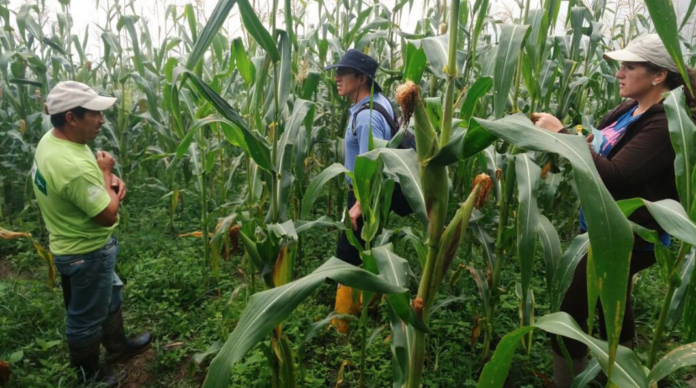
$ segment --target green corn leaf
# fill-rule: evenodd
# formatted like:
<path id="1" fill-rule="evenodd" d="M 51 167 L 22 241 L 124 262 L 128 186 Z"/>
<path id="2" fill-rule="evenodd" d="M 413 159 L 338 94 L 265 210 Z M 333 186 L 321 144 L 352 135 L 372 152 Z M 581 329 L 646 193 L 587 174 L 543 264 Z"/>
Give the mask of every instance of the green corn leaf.
<path id="1" fill-rule="evenodd" d="M 369 33 L 362 36 L 360 40 L 354 45 L 357 50 L 364 51 L 365 49 L 372 41 L 380 39 L 384 39 L 388 37 L 388 31 L 376 31 L 378 32 Z"/>
<path id="2" fill-rule="evenodd" d="M 306 186 L 306 174 L 310 171 L 306 163 L 313 148 L 315 138 L 312 134 L 314 121 L 316 112 L 316 104 L 313 104 L 310 108 L 305 117 L 302 128 L 298 131 L 298 136 L 294 143 L 294 165 L 293 170 L 297 184 L 294 186 L 297 199 L 301 202 Z"/>
<path id="3" fill-rule="evenodd" d="M 403 313 L 408 314 L 410 309 L 408 292 L 401 294 L 394 294 L 389 296 L 389 314 L 392 336 L 390 343 L 393 357 L 392 365 L 393 371 L 393 388 L 402 388 L 407 380 L 411 351 L 410 347 L 413 342 L 414 331 L 411 325 L 404 324 Z M 391 244 L 371 249 L 380 272 L 384 276 L 393 284 L 407 288 L 409 280 L 408 273 L 408 262 L 394 253 Z"/>
<path id="4" fill-rule="evenodd" d="M 538 151 L 557 153 L 565 157 L 573 166 L 573 177 L 577 187 L 584 188 L 578 192 L 588 225 L 590 240 L 593 247 L 594 261 L 597 278 L 593 288 L 597 287 L 605 312 L 605 319 L 610 347 L 609 360 L 610 370 L 615 360 L 625 303 L 625 293 L 628 285 L 629 263 L 633 240 L 633 234 L 629 223 L 601 180 L 593 162 L 589 150 L 583 137 L 553 133 L 535 126 L 524 115 L 518 114 L 494 121 L 479 119 L 473 119 L 493 134 L 523 149 Z"/>
<path id="5" fill-rule="evenodd" d="M 645 206 L 660 226 L 666 232 L 682 241 L 686 242 L 692 245 L 696 245 L 696 223 L 690 219 L 682 207 L 679 202 L 669 199 L 653 202 L 638 198 L 625 200 L 618 202 L 627 217 L 640 207 Z"/>
<path id="6" fill-rule="evenodd" d="M 443 147 L 431 158 L 427 160 L 427 164 L 434 166 L 448 166 L 460 160 L 460 155 L 463 149 L 466 133 L 465 129 L 453 124 L 454 128 L 449 142 Z"/>
<path id="7" fill-rule="evenodd" d="M 280 65 L 275 68 L 276 76 L 279 77 L 278 88 L 278 108 L 281 114 L 284 110 L 290 93 L 290 86 L 292 82 L 292 71 L 291 44 L 288 35 L 285 31 L 278 30 L 279 42 L 278 46 L 281 54 L 281 58 Z"/>
<path id="8" fill-rule="evenodd" d="M 532 57 L 525 53 L 522 53 L 522 73 L 525 85 L 529 94 L 530 99 L 535 103 L 540 99 L 541 95 L 540 87 L 537 78 L 537 74 L 535 73 L 533 60 Z"/>
<path id="9" fill-rule="evenodd" d="M 547 107 L 550 99 L 552 90 L 551 86 L 552 86 L 557 73 L 556 70 L 558 66 L 558 62 L 556 61 L 547 60 L 544 65 L 540 74 L 539 75 L 538 83 L 540 86 L 540 94 L 545 103 Z"/>
<path id="10" fill-rule="evenodd" d="M 693 279 L 693 272 L 696 262 L 696 248 L 693 248 L 685 257 L 678 275 L 677 275 L 681 280 L 680 286 L 676 289 L 671 301 L 666 321 L 666 326 L 671 328 L 675 327 L 681 318 L 689 295 L 691 291 L 696 289 L 691 283 Z M 688 309 L 686 313 L 691 313 Z M 695 296 L 696 294 L 691 294 Z"/>
<path id="11" fill-rule="evenodd" d="M 190 30 L 192 40 L 196 41 L 198 36 L 197 22 L 196 18 L 195 11 L 192 4 L 186 4 L 184 7 L 184 11 L 182 16 L 186 18 L 186 21 L 189 27 L 189 32 Z M 222 3 L 226 3 L 223 0 L 216 5 L 215 11 L 222 11 L 218 8 Z M 223 20 L 226 16 L 226 13 L 223 17 Z M 233 1 L 232 5 L 235 3 Z"/>
<path id="12" fill-rule="evenodd" d="M 175 81 L 180 74 L 186 74 L 188 80 L 200 94 L 204 98 L 224 117 L 231 122 L 242 131 L 250 154 L 259 167 L 268 171 L 275 171 L 271 159 L 270 149 L 265 139 L 261 138 L 259 134 L 250 130 L 239 114 L 220 96 L 196 75 L 191 71 L 180 67 L 175 70 Z"/>
<path id="13" fill-rule="evenodd" d="M 692 341 L 696 341 L 696 271 L 692 271 L 691 277 L 686 292 L 682 317 L 684 336 L 685 340 L 690 342 Z M 696 255 L 696 254 L 692 249 L 691 256 Z M 692 256 L 689 260 L 694 260 Z"/>
<path id="14" fill-rule="evenodd" d="M 683 58 L 677 25 L 677 20 L 673 4 L 671 0 L 646 0 L 645 3 L 653 23 L 655 30 L 660 37 L 665 47 L 676 64 L 679 71 L 687 86 L 693 96 L 696 91 L 692 90 L 686 65 Z"/>
<path id="15" fill-rule="evenodd" d="M 435 37 L 429 37 L 422 40 L 422 46 L 434 75 L 444 80 L 446 77 L 443 71 L 448 62 L 448 55 L 449 35 L 442 35 Z"/>
<path id="16" fill-rule="evenodd" d="M 497 345 L 492 358 L 485 366 L 479 378 L 477 388 L 502 388 L 507 378 L 514 354 L 523 338 L 534 330 L 534 326 L 528 326 L 517 329 L 505 335 Z"/>
<path id="17" fill-rule="evenodd" d="M 488 320 L 492 319 L 492 314 L 491 305 L 490 301 L 492 297 L 491 292 L 487 278 L 483 271 L 470 267 L 466 267 L 466 268 L 472 276 L 476 284 L 477 288 L 483 307 L 485 315 Z M 492 324 L 489 320 L 488 324 Z"/>
<path id="18" fill-rule="evenodd" d="M 598 376 L 602 369 L 596 358 L 591 359 L 586 368 L 583 372 L 577 375 L 572 384 L 571 388 L 585 388 Z"/>
<path id="19" fill-rule="evenodd" d="M 284 0 L 284 14 L 285 28 L 289 35 L 290 42 L 294 48 L 297 48 L 297 41 L 296 34 L 293 28 L 293 14 L 292 16 L 293 9 L 290 0 Z"/>
<path id="20" fill-rule="evenodd" d="M 277 62 L 281 60 L 280 52 L 278 50 L 276 43 L 260 21 L 248 0 L 237 0 L 242 21 L 247 31 L 254 39 L 266 52 L 270 57 L 273 62 Z"/>
<path id="21" fill-rule="evenodd" d="M 461 155 L 461 159 L 466 159 L 488 148 L 497 138 L 495 135 L 490 132 L 479 123 L 476 118 L 469 122 L 469 127 L 465 135 L 464 144 L 464 148 Z"/>
<path id="22" fill-rule="evenodd" d="M 546 31 L 542 31 L 543 21 L 549 17 L 542 9 L 530 9 L 528 15 L 527 21 L 531 28 L 529 36 L 525 43 L 525 50 L 531 61 L 533 69 L 537 69 L 540 61 L 540 50 L 544 47 L 539 47 L 539 43 L 542 37 L 539 34 L 543 34 L 545 41 Z"/>
<path id="23" fill-rule="evenodd" d="M 365 24 L 364 24 L 367 19 L 374 10 L 374 7 L 371 6 L 359 12 L 353 26 L 346 36 L 345 36 L 343 41 L 348 48 L 355 41 L 355 37 L 358 32 Z"/>
<path id="24" fill-rule="evenodd" d="M 188 150 L 190 159 L 193 164 L 194 171 L 197 176 L 201 176 L 203 173 L 203 168 L 197 143 L 190 143 Z"/>
<path id="25" fill-rule="evenodd" d="M 463 121 L 465 126 L 469 127 L 471 117 L 473 117 L 475 110 L 480 99 L 490 91 L 493 86 L 493 79 L 490 77 L 478 77 L 468 90 L 460 111 L 460 117 Z"/>
<path id="26" fill-rule="evenodd" d="M 687 11 L 685 15 L 679 28 L 680 33 L 686 24 L 687 25 L 693 12 L 696 7 L 696 0 L 691 0 Z"/>
<path id="27" fill-rule="evenodd" d="M 320 79 L 321 79 L 321 74 L 314 70 L 310 70 L 307 75 L 307 77 L 304 81 L 302 87 L 302 91 L 300 95 L 302 99 L 309 99 L 317 92 Z"/>
<path id="28" fill-rule="evenodd" d="M 567 313 L 557 312 L 541 317 L 534 325 L 520 328 L 508 334 L 500 341 L 492 358 L 485 366 L 479 380 L 478 388 L 502 388 L 505 381 L 512 361 L 512 357 L 522 338 L 535 328 L 538 328 L 552 334 L 560 335 L 583 343 L 588 346 L 590 351 L 598 361 L 606 373 L 610 358 L 609 345 L 604 341 L 596 339 L 587 335 Z M 649 388 L 648 379 L 642 369 L 642 365 L 636 355 L 630 349 L 620 346 L 618 350 L 612 381 L 621 388 Z"/>
<path id="29" fill-rule="evenodd" d="M 536 252 L 537 232 L 537 226 L 539 222 L 539 211 L 536 199 L 539 185 L 541 170 L 526 154 L 515 156 L 515 172 L 517 177 L 518 191 L 517 231 L 517 257 L 519 261 L 521 270 L 521 291 L 522 305 L 527 306 L 534 266 L 534 257 Z M 528 325 L 532 323 L 530 313 L 534 313 L 525 308 L 523 312 L 523 325 Z"/>
<path id="30" fill-rule="evenodd" d="M 380 275 L 384 276 L 389 282 L 401 287 L 407 288 L 409 284 L 408 273 L 408 262 L 393 251 L 393 244 L 388 244 L 379 246 L 372 249 L 371 253 L 375 260 Z M 403 322 L 409 323 L 410 296 L 408 292 L 403 292 L 405 293 L 389 295 L 388 300 L 391 306 Z"/>
<path id="31" fill-rule="evenodd" d="M 662 244 L 659 233 L 653 230 L 646 229 L 639 225 L 634 223 L 631 223 L 634 232 L 644 240 L 654 245 L 655 257 L 660 269 L 660 274 L 665 285 L 669 285 L 670 277 L 674 268 L 675 254 Z"/>
<path id="32" fill-rule="evenodd" d="M 403 234 L 402 241 L 409 243 L 415 251 L 422 268 L 426 260 L 426 254 L 427 250 L 424 241 L 426 240 L 421 236 L 417 235 L 410 227 L 405 227 L 401 229 L 401 233 Z"/>
<path id="33" fill-rule="evenodd" d="M 302 233 L 313 229 L 322 227 L 325 228 L 329 227 L 334 228 L 341 230 L 346 229 L 345 225 L 340 222 L 331 220 L 328 216 L 324 216 L 312 221 L 306 221 L 298 220 L 294 222 L 297 234 L 301 234 Z"/>
<path id="34" fill-rule="evenodd" d="M 683 367 L 696 365 L 696 343 L 689 343 L 691 344 L 684 345 L 672 350 L 657 363 L 650 372 L 648 378 L 651 384 L 655 384 L 676 370 Z"/>
<path id="35" fill-rule="evenodd" d="M 56 51 L 63 55 L 69 55 L 67 51 L 63 48 L 61 43 L 57 37 L 54 36 L 50 38 L 46 37 L 44 37 L 41 41 Z"/>
<path id="36" fill-rule="evenodd" d="M 176 150 L 176 158 L 180 158 L 188 151 L 189 145 L 193 142 L 193 138 L 197 130 L 207 125 L 215 123 L 225 123 L 230 126 L 235 126 L 231 122 L 225 119 L 218 117 L 210 116 L 203 119 L 198 120 L 194 121 L 193 125 L 189 129 L 186 135 L 182 140 Z"/>
<path id="37" fill-rule="evenodd" d="M 141 76 L 145 75 L 144 61 L 140 47 L 137 33 L 135 27 L 135 23 L 140 17 L 133 15 L 128 15 L 126 16 L 121 16 L 118 22 L 118 27 L 119 31 L 124 26 L 128 32 L 131 39 L 131 46 L 133 50 L 133 57 L 136 68 Z"/>
<path id="38" fill-rule="evenodd" d="M 474 27 L 473 37 L 471 41 L 472 43 L 472 62 L 475 62 L 476 58 L 476 46 L 479 40 L 479 36 L 482 31 L 488 14 L 489 2 L 491 0 L 482 0 L 476 2 L 474 9 L 474 13 L 477 13 L 476 20 Z"/>
<path id="39" fill-rule="evenodd" d="M 291 312 L 327 279 L 331 279 L 349 287 L 371 292 L 386 294 L 396 294 L 404 292 L 408 289 L 391 284 L 383 278 L 335 258 L 331 258 L 309 275 L 288 284 L 255 294 L 250 299 L 247 306 L 238 323 L 218 354 L 212 362 L 203 385 L 204 388 L 221 388 L 229 386 L 230 368 L 252 348 L 266 337 L 274 327 L 281 323 Z"/>
<path id="40" fill-rule="evenodd" d="M 335 177 L 341 174 L 347 173 L 349 171 L 341 164 L 335 163 L 325 169 L 312 180 L 307 188 L 302 201 L 302 205 L 300 213 L 300 219 L 304 219 L 308 218 L 314 203 L 321 194 L 326 183 Z"/>
<path id="41" fill-rule="evenodd" d="M 540 213 L 539 216 L 537 228 L 537 233 L 542 246 L 543 248 L 546 274 L 547 288 L 549 291 L 549 295 L 551 295 L 551 286 L 553 282 L 553 276 L 560 263 L 561 257 L 561 244 L 559 236 L 554 226 L 544 215 Z"/>
<path id="42" fill-rule="evenodd" d="M 696 169 L 696 125 L 692 119 L 690 111 L 685 108 L 685 99 L 683 88 L 679 88 L 670 92 L 665 99 L 664 105 L 668 120 L 668 126 L 672 145 L 675 151 L 676 156 L 674 161 L 675 175 L 680 202 L 688 214 L 695 198 L 692 177 Z"/>
<path id="43" fill-rule="evenodd" d="M 398 149 L 380 148 L 361 155 L 357 159 L 365 158 L 375 160 L 380 157 L 385 165 L 385 171 L 395 177 L 397 183 L 400 183 L 402 190 L 411 208 L 420 221 L 426 226 L 428 223 L 428 218 L 425 207 L 425 200 L 418 170 L 418 164 L 415 151 L 411 149 L 404 150 Z"/>
<path id="44" fill-rule="evenodd" d="M 314 105 L 314 102 L 308 101 L 309 100 L 296 99 L 294 103 L 294 108 L 292 113 L 285 124 L 285 129 L 278 142 L 277 157 L 278 162 L 283 164 L 286 159 L 286 150 L 288 145 L 293 145 L 299 135 L 299 131 L 307 114 Z M 277 166 L 277 171 L 282 171 L 281 166 Z M 282 200 L 288 200 L 286 198 Z"/>
<path id="45" fill-rule="evenodd" d="M 417 86 L 420 82 L 424 71 L 426 67 L 427 57 L 425 52 L 422 46 L 417 48 L 412 42 L 408 42 L 406 48 L 406 55 L 407 61 L 403 73 L 403 81 L 409 80 L 413 81 Z"/>
<path id="46" fill-rule="evenodd" d="M 372 240 L 378 231 L 379 225 L 376 214 L 377 210 L 373 206 L 373 189 L 378 188 L 377 182 L 381 177 L 383 166 L 378 159 L 371 159 L 358 157 L 355 162 L 354 169 L 356 173 L 351 175 L 356 200 L 360 203 L 362 216 L 364 223 L 361 233 L 361 237 L 364 241 L 368 242 Z"/>
<path id="47" fill-rule="evenodd" d="M 494 75 L 493 79 L 494 85 L 494 114 L 495 118 L 502 118 L 505 113 L 508 100 L 513 80 L 513 75 L 517 65 L 517 57 L 530 29 L 528 25 L 503 25 L 502 30 L 494 65 Z"/>
<path id="48" fill-rule="evenodd" d="M 571 59 L 575 61 L 580 61 L 580 43 L 582 36 L 582 31 L 583 23 L 585 19 L 585 13 L 587 9 L 584 7 L 573 7 L 569 9 L 571 10 L 570 18 L 572 34 L 571 37 L 571 47 L 570 51 Z"/>
<path id="49" fill-rule="evenodd" d="M 561 304 L 572 282 L 577 266 L 588 251 L 590 242 L 588 234 L 584 233 L 575 237 L 571 244 L 561 257 L 559 262 L 555 270 L 552 274 L 552 278 L 549 295 L 550 295 L 550 312 L 556 312 L 560 311 Z"/>
<path id="50" fill-rule="evenodd" d="M 253 85 L 255 78 L 255 67 L 251 61 L 248 57 L 246 50 L 243 45 L 241 38 L 236 38 L 233 42 L 234 53 L 236 64 L 240 74 L 244 80 L 248 85 Z"/>
<path id="51" fill-rule="evenodd" d="M 473 232 L 478 241 L 481 243 L 483 254 L 487 270 L 492 272 L 495 264 L 495 253 L 494 248 L 495 242 L 492 238 L 479 223 L 475 223 L 471 225 L 471 227 Z"/>

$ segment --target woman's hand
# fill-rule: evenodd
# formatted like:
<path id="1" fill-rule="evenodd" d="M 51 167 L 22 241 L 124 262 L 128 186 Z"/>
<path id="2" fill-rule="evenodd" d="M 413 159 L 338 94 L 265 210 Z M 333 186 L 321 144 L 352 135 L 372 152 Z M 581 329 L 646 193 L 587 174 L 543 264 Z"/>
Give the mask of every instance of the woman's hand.
<path id="1" fill-rule="evenodd" d="M 564 126 L 559 119 L 554 116 L 550 114 L 544 113 L 532 113 L 531 118 L 532 122 L 538 127 L 545 129 L 552 132 L 557 133 L 562 130 Z"/>

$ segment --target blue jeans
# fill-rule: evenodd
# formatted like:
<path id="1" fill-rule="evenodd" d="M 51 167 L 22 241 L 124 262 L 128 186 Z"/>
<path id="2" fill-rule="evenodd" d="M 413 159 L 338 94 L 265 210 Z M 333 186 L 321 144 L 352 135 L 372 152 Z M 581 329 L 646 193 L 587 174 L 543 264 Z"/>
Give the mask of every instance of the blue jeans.
<path id="1" fill-rule="evenodd" d="M 57 269 L 63 277 L 69 278 L 70 294 L 66 297 L 67 305 L 66 336 L 69 343 L 75 346 L 83 346 L 100 340 L 102 332 L 102 324 L 110 313 L 117 312 L 122 302 L 121 290 L 124 284 L 114 271 L 119 248 L 118 242 L 113 236 L 106 245 L 100 249 L 84 254 L 76 255 L 54 256 L 54 262 Z"/>

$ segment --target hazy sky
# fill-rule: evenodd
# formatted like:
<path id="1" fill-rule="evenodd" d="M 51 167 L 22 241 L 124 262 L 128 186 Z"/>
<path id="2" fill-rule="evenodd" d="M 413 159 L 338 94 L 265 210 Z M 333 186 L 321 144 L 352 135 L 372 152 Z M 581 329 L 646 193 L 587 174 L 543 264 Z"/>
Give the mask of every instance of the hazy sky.
<path id="1" fill-rule="evenodd" d="M 82 38 L 85 28 L 89 28 L 90 34 L 88 52 L 97 56 L 101 51 L 100 26 L 104 27 L 106 20 L 106 10 L 107 0 L 72 0 L 70 4 L 74 27 L 73 32 Z M 135 0 L 134 5 L 136 12 L 142 19 L 147 21 L 153 43 L 157 44 L 167 33 L 165 26 L 162 22 L 166 6 L 170 4 L 176 4 L 181 11 L 186 3 L 199 4 L 203 14 L 202 17 L 207 21 L 218 0 Z M 495 18 L 503 18 L 512 13 L 518 16 L 519 10 L 516 0 L 491 0 L 492 10 L 491 14 Z M 407 32 L 413 32 L 422 13 L 423 0 L 414 0 L 414 6 L 410 13 L 403 14 L 401 29 Z M 241 35 L 239 15 L 235 6 L 224 26 L 232 36 Z M 56 0 L 44 0 L 51 19 L 55 21 L 55 12 L 61 12 L 60 3 Z M 310 2 L 309 8 L 305 18 L 307 26 L 317 19 L 316 2 Z M 686 10 L 690 0 L 673 0 L 677 13 L 681 16 Z M 39 0 L 10 0 L 10 9 L 18 10 L 21 5 L 28 1 L 34 2 Z M 640 4 L 640 0 L 607 0 L 610 5 L 618 1 L 624 4 L 631 5 Z M 271 0 L 251 0 L 252 4 L 264 4 L 262 12 L 267 12 Z M 392 8 L 397 0 L 381 0 L 387 7 Z M 540 0 L 531 0 L 531 8 L 538 8 Z M 563 20 L 567 2 L 562 4 L 562 14 L 559 19 Z M 372 0 L 365 0 L 364 4 L 372 3 Z M 326 4 L 330 6 L 332 0 L 328 0 Z M 696 22 L 696 14 L 691 18 Z M 282 24 L 282 16 L 278 21 Z M 166 26 L 172 26 L 169 21 Z M 122 4 L 128 0 L 121 0 Z"/>

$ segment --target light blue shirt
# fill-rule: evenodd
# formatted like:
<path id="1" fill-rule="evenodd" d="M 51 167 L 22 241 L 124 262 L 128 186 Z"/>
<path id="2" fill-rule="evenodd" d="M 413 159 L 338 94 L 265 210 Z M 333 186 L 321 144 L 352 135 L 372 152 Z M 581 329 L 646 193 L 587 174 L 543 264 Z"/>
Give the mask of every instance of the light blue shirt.
<path id="1" fill-rule="evenodd" d="M 370 101 L 369 95 L 348 109 L 350 115 L 345 134 L 345 166 L 349 171 L 353 172 L 357 156 L 369 151 L 369 132 L 371 124 L 372 137 L 389 141 L 392 137 L 391 129 L 386 119 L 378 111 L 366 109 L 360 112 L 356 118 L 356 136 L 353 135 L 352 128 L 352 121 L 355 114 L 361 106 Z M 390 101 L 380 93 L 373 94 L 373 102 L 378 103 L 384 107 L 393 117 L 394 113 Z M 347 177 L 347 182 L 351 182 L 350 178 Z"/>

